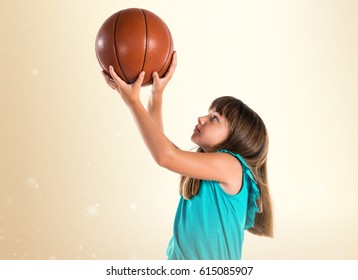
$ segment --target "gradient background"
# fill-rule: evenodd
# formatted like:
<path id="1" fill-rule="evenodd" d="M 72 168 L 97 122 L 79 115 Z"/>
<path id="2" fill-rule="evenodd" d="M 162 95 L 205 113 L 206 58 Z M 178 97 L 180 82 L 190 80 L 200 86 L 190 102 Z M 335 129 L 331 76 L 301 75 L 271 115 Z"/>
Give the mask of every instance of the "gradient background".
<path id="1" fill-rule="evenodd" d="M 147 151 L 125 106 L 118 95 L 105 84 L 94 51 L 94 40 L 100 25 L 113 13 L 124 8 L 139 7 L 153 11 L 165 21 L 171 30 L 178 55 L 178 68 L 167 89 L 164 106 L 165 130 L 169 138 L 184 150 L 193 148 L 190 137 L 198 116 L 205 114 L 212 99 L 222 95 L 232 95 L 240 98 L 263 117 L 270 133 L 269 176 L 275 209 L 275 239 L 258 237 L 247 233 L 243 251 L 243 259 L 358 259 L 358 185 L 356 180 L 358 131 L 357 127 L 358 113 L 358 0 L 224 1 L 149 1 L 1 0 L 0 12 L 0 259 L 165 259 L 165 249 L 170 238 L 178 198 L 179 176 L 157 166 Z M 150 90 L 148 86 L 142 93 L 144 102 Z"/>

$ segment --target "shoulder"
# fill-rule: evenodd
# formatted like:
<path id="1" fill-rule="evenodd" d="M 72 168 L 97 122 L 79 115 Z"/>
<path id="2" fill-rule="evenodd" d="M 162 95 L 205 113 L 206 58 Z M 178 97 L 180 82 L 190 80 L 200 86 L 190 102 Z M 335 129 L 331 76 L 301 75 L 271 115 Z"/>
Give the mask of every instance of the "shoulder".
<path id="1" fill-rule="evenodd" d="M 221 157 L 225 163 L 225 168 L 227 169 L 226 174 L 226 178 L 224 178 L 224 180 L 219 182 L 221 186 L 226 193 L 231 195 L 235 195 L 239 193 L 242 187 L 243 167 L 241 160 L 241 156 L 237 154 L 230 152 L 226 150 L 221 150 L 216 154 L 221 154 L 222 156 Z"/>

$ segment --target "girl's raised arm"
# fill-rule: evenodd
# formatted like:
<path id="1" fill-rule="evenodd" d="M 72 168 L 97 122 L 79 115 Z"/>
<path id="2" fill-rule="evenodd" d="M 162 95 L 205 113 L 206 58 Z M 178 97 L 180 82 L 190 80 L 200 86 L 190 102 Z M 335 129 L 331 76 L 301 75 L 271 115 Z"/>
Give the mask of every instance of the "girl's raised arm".
<path id="1" fill-rule="evenodd" d="M 237 177 L 241 172 L 241 166 L 233 156 L 222 153 L 196 153 L 179 150 L 164 134 L 160 127 L 157 125 L 144 107 L 139 98 L 141 86 L 144 76 L 144 71 L 140 74 L 137 80 L 134 84 L 127 84 L 117 75 L 112 67 L 110 67 L 110 75 L 114 78 L 115 86 L 111 80 L 106 79 L 108 84 L 119 92 L 122 98 L 128 106 L 132 114 L 141 135 L 147 147 L 157 164 L 172 171 L 185 176 L 207 180 L 214 180 L 220 182 L 225 190 L 229 193 L 237 193 L 237 189 L 230 189 L 233 187 L 237 188 L 241 183 L 241 177 Z"/>
<path id="2" fill-rule="evenodd" d="M 147 109 L 150 116 L 160 129 L 162 131 L 164 131 L 163 125 L 162 112 L 162 106 L 163 96 L 164 90 L 168 83 L 172 77 L 175 71 L 177 63 L 177 55 L 174 51 L 171 64 L 167 72 L 164 77 L 160 78 L 157 72 L 152 73 L 153 83 L 151 91 L 151 95 L 148 101 Z"/>

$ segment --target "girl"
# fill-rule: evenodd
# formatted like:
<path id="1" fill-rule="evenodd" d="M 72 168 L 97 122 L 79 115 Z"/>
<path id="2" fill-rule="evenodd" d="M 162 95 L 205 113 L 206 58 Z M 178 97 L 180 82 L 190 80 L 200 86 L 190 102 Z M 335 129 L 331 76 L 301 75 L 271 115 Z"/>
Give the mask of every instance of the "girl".
<path id="1" fill-rule="evenodd" d="M 171 65 L 166 75 L 162 79 L 154 72 L 150 99 L 146 110 L 140 100 L 140 91 L 145 72 L 141 72 L 136 82 L 132 84 L 127 84 L 121 80 L 110 66 L 110 74 L 113 78 L 103 72 L 105 79 L 109 86 L 118 91 L 131 112 L 145 143 L 157 164 L 181 175 L 180 190 L 181 197 L 174 222 L 174 232 L 167 249 L 167 259 L 207 259 L 241 259 L 241 254 L 245 228 L 254 234 L 273 237 L 273 219 L 271 202 L 267 178 L 267 168 L 266 161 L 268 149 L 268 135 L 264 124 L 261 118 L 241 101 L 233 97 L 222 97 L 214 100 L 210 107 L 207 115 L 198 118 L 198 122 L 194 129 L 191 139 L 199 147 L 197 152 L 181 151 L 163 134 L 162 114 L 162 94 L 167 84 L 172 77 L 177 64 L 177 56 L 174 52 Z"/>

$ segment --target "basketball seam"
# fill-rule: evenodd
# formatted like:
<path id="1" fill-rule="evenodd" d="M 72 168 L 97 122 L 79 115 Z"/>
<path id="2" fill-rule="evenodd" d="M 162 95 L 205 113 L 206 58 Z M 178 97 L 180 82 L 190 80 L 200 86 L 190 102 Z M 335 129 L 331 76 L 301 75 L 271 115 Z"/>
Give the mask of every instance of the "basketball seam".
<path id="1" fill-rule="evenodd" d="M 118 65 L 120 68 L 124 78 L 125 78 L 125 79 L 128 84 L 128 80 L 124 72 L 120 62 L 119 59 L 117 51 L 116 37 L 117 31 L 116 33 L 117 29 L 118 21 L 121 13 L 123 12 L 121 11 L 120 11 L 117 16 L 115 24 L 114 33 L 114 37 L 113 35 L 114 41 L 114 46 L 115 54 L 117 61 Z"/>
<path id="2" fill-rule="evenodd" d="M 148 29 L 146 16 L 144 11 L 142 10 L 144 9 L 140 9 L 144 17 L 145 24 L 146 34 L 145 47 L 144 54 L 144 58 L 142 66 L 142 70 L 141 71 L 145 70 L 144 69 L 145 64 L 146 60 L 147 49 L 148 45 Z"/>

